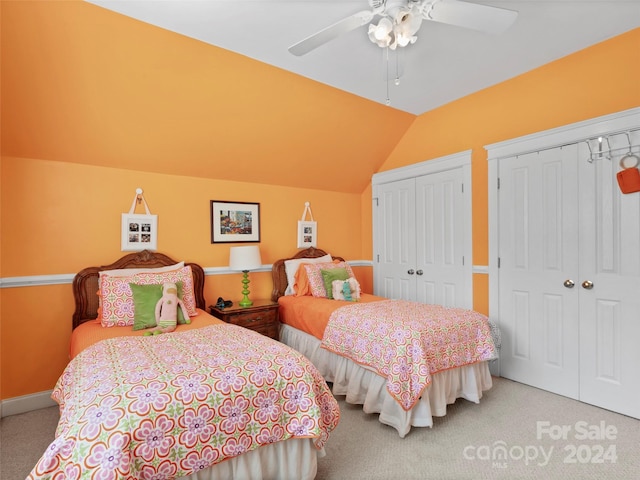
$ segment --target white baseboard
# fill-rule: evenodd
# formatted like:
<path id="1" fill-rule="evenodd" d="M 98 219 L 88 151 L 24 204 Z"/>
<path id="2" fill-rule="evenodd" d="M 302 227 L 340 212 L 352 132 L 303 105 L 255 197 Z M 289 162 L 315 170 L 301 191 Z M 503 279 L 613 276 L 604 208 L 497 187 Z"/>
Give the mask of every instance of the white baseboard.
<path id="1" fill-rule="evenodd" d="M 499 359 L 492 360 L 489 362 L 489 366 L 490 372 L 492 376 L 500 377 L 500 359 L 498 358 Z"/>
<path id="2" fill-rule="evenodd" d="M 6 399 L 0 403 L 0 417 L 9 416 L 49 407 L 57 405 L 57 404 L 51 397 L 52 390 Z"/>

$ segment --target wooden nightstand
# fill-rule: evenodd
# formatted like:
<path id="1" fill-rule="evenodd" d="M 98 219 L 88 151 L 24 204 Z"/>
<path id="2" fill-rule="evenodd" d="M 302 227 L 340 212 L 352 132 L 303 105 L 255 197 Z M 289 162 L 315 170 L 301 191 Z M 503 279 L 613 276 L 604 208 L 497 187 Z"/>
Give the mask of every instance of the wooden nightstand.
<path id="1" fill-rule="evenodd" d="M 253 300 L 253 305 L 250 307 L 239 307 L 235 301 L 233 306 L 222 309 L 220 309 L 213 305 L 209 306 L 210 313 L 214 316 L 226 322 L 244 327 L 250 329 L 277 340 L 279 339 L 278 304 L 269 300 Z"/>

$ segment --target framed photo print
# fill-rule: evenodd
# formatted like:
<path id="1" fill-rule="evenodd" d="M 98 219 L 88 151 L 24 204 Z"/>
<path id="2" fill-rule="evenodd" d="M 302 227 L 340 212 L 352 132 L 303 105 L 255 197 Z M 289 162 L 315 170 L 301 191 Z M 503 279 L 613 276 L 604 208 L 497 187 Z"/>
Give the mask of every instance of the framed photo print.
<path id="1" fill-rule="evenodd" d="M 211 200 L 211 243 L 227 243 L 260 242 L 260 203 L 238 202 Z"/>
<path id="2" fill-rule="evenodd" d="M 317 247 L 317 222 L 313 221 L 298 221 L 298 238 L 297 247 L 300 248 Z"/>
<path id="3" fill-rule="evenodd" d="M 157 239 L 158 235 L 157 226 L 157 215 L 151 215 L 127 213 L 122 213 L 121 240 L 121 251 L 157 250 Z"/>

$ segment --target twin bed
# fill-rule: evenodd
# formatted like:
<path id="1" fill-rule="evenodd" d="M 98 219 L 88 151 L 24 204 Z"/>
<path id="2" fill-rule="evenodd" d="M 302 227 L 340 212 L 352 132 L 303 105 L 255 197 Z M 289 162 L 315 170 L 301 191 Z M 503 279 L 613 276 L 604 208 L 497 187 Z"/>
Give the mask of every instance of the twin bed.
<path id="1" fill-rule="evenodd" d="M 332 390 L 335 395 L 344 395 L 348 403 L 361 404 L 366 413 L 379 413 L 379 421 L 395 428 L 402 438 L 414 427 L 432 427 L 434 416 L 445 416 L 447 406 L 460 397 L 478 404 L 483 393 L 493 385 L 488 363 L 497 357 L 499 333 L 485 316 L 473 311 L 407 302 L 362 294 L 358 302 L 342 301 L 309 294 L 309 289 L 299 292 L 292 288 L 292 272 L 309 262 L 330 258 L 333 263 L 343 261 L 342 257 L 330 257 L 324 250 L 309 248 L 290 258 L 275 261 L 272 272 L 273 286 L 272 299 L 280 304 L 280 340 L 308 357 L 327 381 L 333 384 Z M 305 267 L 312 276 L 320 263 Z M 306 280 L 301 283 L 301 289 L 305 289 Z"/>
<path id="2" fill-rule="evenodd" d="M 205 312 L 204 271 L 198 264 L 177 262 L 165 255 L 145 251 L 126 255 L 110 265 L 82 269 L 73 280 L 75 303 L 69 363 L 51 394 L 60 405 L 61 416 L 54 440 L 29 475 L 29 479 L 123 478 L 140 479 L 314 479 L 328 437 L 339 421 L 339 407 L 326 382 L 331 382 L 334 395 L 344 395 L 349 403 L 362 404 L 365 412 L 378 413 L 380 422 L 394 427 L 402 438 L 414 427 L 431 427 L 435 416 L 445 416 L 446 406 L 461 397 L 476 403 L 492 385 L 488 363 L 497 356 L 497 335 L 486 317 L 474 311 L 392 300 L 361 293 L 348 262 L 311 247 L 273 264 L 273 300 L 280 304 L 280 342 L 240 327 L 222 322 Z M 171 334 L 144 336 L 149 306 L 157 300 L 148 292 L 167 281 L 176 283 L 189 313 L 190 323 L 181 322 Z"/>
<path id="3" fill-rule="evenodd" d="M 205 312 L 204 270 L 198 264 L 177 262 L 165 255 L 144 251 L 127 255 L 110 265 L 86 268 L 74 277 L 73 290 L 76 303 L 70 353 L 71 360 L 55 386 L 52 396 L 60 405 L 60 419 L 54 440 L 29 475 L 28 479 L 122 479 L 170 479 L 211 480 L 237 478 L 261 480 L 280 478 L 311 479 L 316 476 L 318 456 L 324 455 L 324 444 L 340 419 L 338 406 L 326 383 L 312 364 L 301 354 L 281 343 L 252 331 L 220 321 Z M 135 329 L 140 315 L 156 305 L 135 292 L 150 291 L 167 280 L 181 285 L 183 299 L 189 311 L 190 323 L 178 325 L 175 332 L 153 336 L 144 336 L 145 328 Z M 134 292 L 133 284 L 144 286 Z M 122 321 L 127 316 L 135 322 Z"/>

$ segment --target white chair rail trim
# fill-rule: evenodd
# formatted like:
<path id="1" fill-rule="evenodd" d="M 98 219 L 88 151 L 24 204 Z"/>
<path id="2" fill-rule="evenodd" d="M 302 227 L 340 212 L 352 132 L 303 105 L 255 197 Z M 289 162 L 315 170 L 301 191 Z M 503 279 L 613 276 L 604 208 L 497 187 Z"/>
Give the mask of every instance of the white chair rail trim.
<path id="1" fill-rule="evenodd" d="M 71 284 L 75 274 L 56 274 L 54 275 L 44 275 L 30 276 L 10 277 L 0 278 L 0 288 L 9 288 L 39 286 L 65 284 Z M 237 274 L 239 272 L 229 269 L 228 265 L 223 267 L 207 267 L 203 268 L 204 272 L 206 276 L 215 275 Z M 360 266 L 371 267 L 373 264 L 371 260 L 353 260 L 347 262 L 352 266 Z M 272 264 L 263 265 L 259 268 L 251 271 L 254 272 L 268 272 L 272 270 Z"/>

